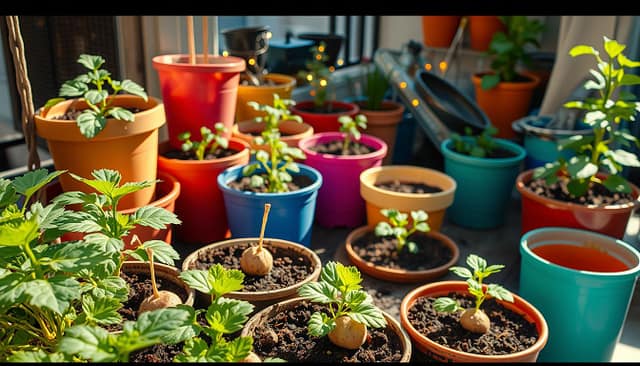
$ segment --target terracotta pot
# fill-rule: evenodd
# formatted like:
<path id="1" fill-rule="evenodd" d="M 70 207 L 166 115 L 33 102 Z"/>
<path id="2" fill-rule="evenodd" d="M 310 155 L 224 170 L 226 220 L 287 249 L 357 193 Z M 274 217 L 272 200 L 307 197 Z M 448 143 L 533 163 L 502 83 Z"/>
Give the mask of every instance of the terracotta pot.
<path id="1" fill-rule="evenodd" d="M 179 150 L 182 143 L 177 137 L 183 132 L 188 131 L 193 135 L 199 135 L 200 127 L 204 125 L 212 130 L 216 122 L 221 122 L 226 126 L 228 131 L 224 137 L 231 137 L 231 128 L 234 122 L 234 115 L 236 110 L 237 94 L 240 78 L 240 73 L 246 69 L 246 64 L 243 58 L 231 56 L 209 56 L 208 63 L 204 63 L 203 55 L 196 55 L 196 64 L 189 64 L 189 55 L 183 54 L 154 56 L 152 60 L 153 66 L 158 73 L 163 101 L 165 105 L 165 109 L 170 145 Z"/>
<path id="2" fill-rule="evenodd" d="M 255 330 L 263 323 L 275 315 L 289 310 L 294 308 L 304 298 L 298 297 L 286 300 L 285 300 L 272 305 L 251 316 L 242 329 L 240 336 L 251 336 L 255 334 Z M 399 362 L 410 362 L 412 350 L 412 346 L 410 338 L 397 320 L 387 313 L 383 311 L 383 314 L 388 325 L 398 336 L 402 345 L 402 356 Z"/>
<path id="3" fill-rule="evenodd" d="M 488 51 L 490 43 L 494 34 L 498 32 L 506 32 L 506 27 L 498 17 L 499 16 L 469 16 L 469 25 L 470 45 L 471 49 L 478 51 Z"/>
<path id="4" fill-rule="evenodd" d="M 261 111 L 257 111 L 246 103 L 253 101 L 263 105 L 273 105 L 273 94 L 277 94 L 282 99 L 290 99 L 292 91 L 296 85 L 296 78 L 292 76 L 281 74 L 270 73 L 263 76 L 265 85 L 256 86 L 250 85 L 245 85 L 239 84 L 237 92 L 237 99 L 235 117 L 236 122 L 252 120 L 256 117 L 266 115 L 266 113 Z M 275 85 L 267 84 L 272 81 Z"/>
<path id="5" fill-rule="evenodd" d="M 173 176 L 165 172 L 158 171 L 158 179 L 161 180 L 156 186 L 156 199 L 147 205 L 151 206 L 163 208 L 173 213 L 175 210 L 177 200 L 184 192 L 179 181 Z M 125 244 L 125 249 L 133 249 L 134 245 L 130 242 L 135 234 L 142 243 L 149 240 L 160 240 L 170 244 L 172 241 L 173 225 L 169 224 L 163 229 L 156 229 L 149 227 L 139 225 L 132 229 L 128 235 L 122 238 Z M 62 193 L 60 183 L 56 182 L 47 186 L 47 199 L 52 199 Z M 62 241 L 79 240 L 83 240 L 84 233 L 69 232 L 64 234 L 61 238 Z M 139 207 L 122 210 L 117 211 L 122 214 L 132 215 Z"/>
<path id="6" fill-rule="evenodd" d="M 521 235 L 535 228 L 557 226 L 589 230 L 620 239 L 624 237 L 626 227 L 632 213 L 639 203 L 637 199 L 640 191 L 636 185 L 630 182 L 633 192 L 634 201 L 629 204 L 599 207 L 593 207 L 547 198 L 534 193 L 525 186 L 533 177 L 533 168 L 519 174 L 516 180 L 516 187 L 521 196 L 522 208 L 521 218 L 522 222 Z M 599 174 L 600 179 L 604 179 L 607 175 Z"/>
<path id="7" fill-rule="evenodd" d="M 81 98 L 64 101 L 48 109 L 43 109 L 34 116 L 37 135 L 45 139 L 56 170 L 65 170 L 85 178 L 90 178 L 93 170 L 105 168 L 119 171 L 122 176 L 122 183 L 156 179 L 157 171 L 155 164 L 149 164 L 157 159 L 158 137 L 158 130 L 165 122 L 163 105 L 160 100 L 149 96 L 147 103 L 141 97 L 130 95 L 118 95 L 113 97 L 113 105 L 128 108 L 136 108 L 143 111 L 134 114 L 135 122 L 130 122 L 109 118 L 104 129 L 92 139 L 85 138 L 80 132 L 75 120 L 58 120 L 51 117 L 64 115 L 69 108 L 82 109 L 88 106 Z M 144 206 L 154 198 L 155 184 L 149 187 L 126 196 L 120 202 L 120 209 Z M 63 191 L 81 191 L 87 193 L 96 192 L 91 188 L 67 174 L 59 176 Z"/>
<path id="8" fill-rule="evenodd" d="M 307 100 L 299 102 L 290 108 L 292 113 L 301 117 L 303 121 L 313 127 L 315 133 L 337 131 L 339 131 L 340 125 L 338 118 L 343 115 L 348 115 L 352 117 L 359 113 L 360 109 L 357 104 L 337 101 L 329 101 L 325 103 L 332 105 L 333 110 L 339 109 L 343 111 L 327 113 L 322 113 L 314 112 L 314 102 L 311 100 Z"/>
<path id="9" fill-rule="evenodd" d="M 462 16 L 422 16 L 422 31 L 424 44 L 431 47 L 448 48 L 451 44 L 457 30 L 461 17 Z"/>
<path id="10" fill-rule="evenodd" d="M 481 80 L 482 74 L 476 74 L 472 75 L 472 82 L 474 86 L 476 102 L 489 118 L 491 122 L 498 130 L 496 137 L 508 139 L 516 139 L 516 134 L 512 128 L 512 123 L 517 120 L 527 115 L 530 109 L 533 92 L 541 80 L 533 74 L 520 74 L 526 77 L 530 80 L 521 82 L 501 82 L 493 88 L 485 91 L 481 86 Z"/>
<path id="11" fill-rule="evenodd" d="M 409 311 L 418 298 L 446 296 L 451 292 L 468 294 L 468 284 L 464 281 L 438 281 L 421 286 L 411 291 L 403 298 L 400 308 L 400 319 L 402 327 L 406 330 L 417 349 L 426 354 L 438 362 L 476 362 L 480 363 L 499 362 L 535 362 L 540 352 L 547 343 L 549 330 L 546 321 L 541 313 L 531 304 L 516 294 L 512 294 L 514 299 L 513 303 L 497 300 L 504 307 L 522 315 L 526 320 L 535 324 L 539 336 L 533 346 L 523 351 L 505 355 L 485 355 L 463 352 L 441 345 L 426 337 L 412 326 L 408 318 Z"/>
<path id="12" fill-rule="evenodd" d="M 176 203 L 176 213 L 183 223 L 176 227 L 176 233 L 181 242 L 188 243 L 208 243 L 226 238 L 230 236 L 222 194 L 217 185 L 217 175 L 229 166 L 248 164 L 249 160 L 249 146 L 243 141 L 233 138 L 229 142 L 229 147 L 237 152 L 232 155 L 223 158 L 207 160 L 186 160 L 167 158 L 162 154 L 172 149 L 168 142 L 161 144 L 157 162 L 159 171 L 174 175 L 182 185 L 182 193 Z"/>
<path id="13" fill-rule="evenodd" d="M 195 290 L 189 287 L 179 276 L 180 272 L 178 268 L 168 265 L 156 262 L 154 262 L 154 270 L 156 278 L 160 278 L 171 282 L 184 290 L 187 295 L 186 299 L 183 298 L 183 304 L 193 306 L 195 298 Z M 124 261 L 121 268 L 121 272 L 132 274 L 139 273 L 145 274 L 146 276 L 150 276 L 149 263 L 138 261 Z"/>
<path id="14" fill-rule="evenodd" d="M 394 208 L 402 212 L 408 212 L 416 210 L 424 210 L 429 216 L 427 222 L 432 231 L 439 231 L 447 208 L 453 203 L 454 195 L 457 185 L 454 179 L 447 175 L 436 170 L 422 167 L 406 165 L 390 165 L 370 168 L 362 172 L 360 176 L 360 193 L 365 202 L 367 218 L 367 225 L 373 228 L 381 221 L 389 221 L 380 213 L 380 209 Z M 413 183 L 420 183 L 440 187 L 443 191 L 434 193 L 406 193 L 396 192 L 376 187 L 375 184 L 388 182 L 396 179 Z"/>
<path id="15" fill-rule="evenodd" d="M 314 130 L 312 126 L 308 124 L 290 120 L 286 121 L 282 121 L 278 124 L 278 128 L 282 135 L 280 140 L 284 142 L 291 147 L 298 147 L 298 142 L 304 138 L 314 134 Z M 270 151 L 270 148 L 266 145 L 256 145 L 253 140 L 257 136 L 259 136 L 264 129 L 264 123 L 259 123 L 252 121 L 244 121 L 234 124 L 232 131 L 232 136 L 242 140 L 249 144 L 250 148 L 254 150 L 261 149 L 259 150 Z"/>
<path id="16" fill-rule="evenodd" d="M 459 258 L 459 249 L 456 243 L 449 237 L 441 232 L 431 231 L 424 235 L 437 239 L 452 252 L 452 257 L 448 262 L 438 267 L 425 270 L 404 270 L 375 265 L 362 259 L 353 248 L 352 243 L 373 230 L 370 226 L 362 226 L 350 232 L 346 239 L 345 248 L 350 261 L 355 265 L 363 272 L 373 277 L 387 281 L 402 283 L 425 282 L 444 276 L 448 272 L 450 267 L 456 264 Z"/>
<path id="17" fill-rule="evenodd" d="M 405 108 L 403 104 L 389 100 L 383 100 L 381 110 L 369 110 L 365 108 L 366 103 L 358 103 L 360 109 L 360 113 L 367 117 L 367 126 L 366 133 L 381 139 L 387 144 L 388 152 L 384 158 L 382 164 L 387 165 L 391 164 L 396 140 L 398 124 L 403 120 L 403 115 Z"/>
<path id="18" fill-rule="evenodd" d="M 248 291 L 235 291 L 228 293 L 225 297 L 243 300 L 251 302 L 255 306 L 254 313 L 277 302 L 296 297 L 298 289 L 306 283 L 316 281 L 319 277 L 321 270 L 321 262 L 319 257 L 313 250 L 294 242 L 285 240 L 270 238 L 264 238 L 263 245 L 267 248 L 273 247 L 290 249 L 297 253 L 299 257 L 305 257 L 310 261 L 313 269 L 312 273 L 302 281 L 297 283 L 277 290 L 257 291 L 252 292 Z M 195 262 L 201 254 L 214 249 L 221 248 L 235 247 L 242 244 L 249 243 L 256 243 L 260 240 L 257 236 L 250 238 L 243 238 L 224 240 L 201 247 L 190 253 L 184 260 L 182 266 L 182 271 L 196 269 Z M 197 295 L 202 302 L 207 305 L 211 303 L 211 299 L 210 295 L 198 291 Z"/>

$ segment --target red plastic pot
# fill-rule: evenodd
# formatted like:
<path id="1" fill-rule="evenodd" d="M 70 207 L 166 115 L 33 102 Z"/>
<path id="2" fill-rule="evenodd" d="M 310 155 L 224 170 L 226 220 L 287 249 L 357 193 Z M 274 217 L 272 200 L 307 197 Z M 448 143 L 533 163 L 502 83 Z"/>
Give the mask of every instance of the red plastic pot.
<path id="1" fill-rule="evenodd" d="M 357 104 L 337 101 L 328 101 L 327 104 L 330 104 L 335 112 L 327 113 L 314 112 L 314 102 L 311 100 L 299 102 L 290 108 L 292 113 L 301 117 L 303 121 L 313 127 L 315 133 L 326 132 L 332 132 L 339 131 L 340 125 L 338 118 L 343 115 L 348 115 L 352 117 L 359 113 L 360 109 Z"/>
<path id="2" fill-rule="evenodd" d="M 182 193 L 176 203 L 176 213 L 183 223 L 176 227 L 176 234 L 180 241 L 186 243 L 208 243 L 225 239 L 230 236 L 226 213 L 222 194 L 217 184 L 218 174 L 230 166 L 248 164 L 250 154 L 249 145 L 240 139 L 230 138 L 228 147 L 239 152 L 230 156 L 218 159 L 204 160 L 186 160 L 166 158 L 162 155 L 172 147 L 166 143 L 161 144 L 158 156 L 158 170 L 162 172 L 168 172 L 176 177 L 182 186 Z"/>
<path id="3" fill-rule="evenodd" d="M 631 183 L 635 201 L 629 204 L 600 207 L 591 207 L 548 198 L 536 194 L 524 186 L 532 179 L 533 169 L 522 172 L 516 179 L 516 188 L 520 192 L 522 205 L 521 220 L 522 224 L 521 235 L 536 228 L 557 226 L 589 230 L 620 239 L 624 236 L 629 219 L 634 209 L 638 204 L 639 188 Z M 603 180 L 607 175 L 597 174 Z"/>

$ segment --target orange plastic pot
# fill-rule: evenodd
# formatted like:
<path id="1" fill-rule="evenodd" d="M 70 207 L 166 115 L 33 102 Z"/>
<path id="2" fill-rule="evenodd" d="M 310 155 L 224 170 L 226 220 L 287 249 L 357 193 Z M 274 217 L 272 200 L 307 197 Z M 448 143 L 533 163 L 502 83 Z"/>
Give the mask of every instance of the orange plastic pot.
<path id="1" fill-rule="evenodd" d="M 514 299 L 513 303 L 497 300 L 499 304 L 521 315 L 528 321 L 534 323 L 538 332 L 538 339 L 531 347 L 525 350 L 505 355 L 485 355 L 463 352 L 444 346 L 428 338 L 413 327 L 408 318 L 409 311 L 418 298 L 446 296 L 451 292 L 468 294 L 468 284 L 464 281 L 438 281 L 421 286 L 411 291 L 403 298 L 400 308 L 400 319 L 402 327 L 409 335 L 417 349 L 439 362 L 475 362 L 479 363 L 502 362 L 535 362 L 540 352 L 547 343 L 549 330 L 545 319 L 538 309 L 516 294 L 512 294 Z"/>
<path id="2" fill-rule="evenodd" d="M 432 47 L 437 47 L 446 48 L 450 46 L 458 27 L 461 17 L 462 16 L 422 16 L 422 25 L 423 41 L 425 45 Z"/>
<path id="3" fill-rule="evenodd" d="M 619 239 L 623 239 L 629 219 L 634 210 L 639 204 L 637 200 L 640 191 L 638 187 L 631 183 L 634 201 L 629 204 L 599 207 L 588 206 L 547 198 L 534 193 L 525 186 L 533 177 L 533 168 L 519 174 L 516 180 L 516 188 L 521 196 L 522 209 L 521 218 L 521 235 L 537 228 L 559 226 L 593 231 Z M 607 175 L 599 174 L 600 179 L 605 179 Z"/>
<path id="4" fill-rule="evenodd" d="M 206 160 L 186 160 L 166 158 L 162 155 L 172 148 L 168 143 L 161 144 L 157 162 L 159 171 L 168 173 L 175 176 L 182 186 L 182 193 L 176 203 L 176 213 L 183 223 L 176 228 L 176 235 L 182 243 L 208 243 L 228 238 L 230 233 L 222 194 L 217 184 L 217 178 L 220 172 L 231 166 L 248 164 L 249 160 L 249 146 L 243 141 L 231 137 L 228 147 L 238 152 L 225 158 Z"/>
<path id="5" fill-rule="evenodd" d="M 157 160 L 158 130 L 165 122 L 163 105 L 158 99 L 150 97 L 146 102 L 141 97 L 130 95 L 118 95 L 113 97 L 113 105 L 125 108 L 135 108 L 142 111 L 134 114 L 135 122 L 130 122 L 109 118 L 104 129 L 90 140 L 81 134 L 75 120 L 60 120 L 51 118 L 64 115 L 66 111 L 73 108 L 77 110 L 87 108 L 87 104 L 81 99 L 73 99 L 62 102 L 35 115 L 36 134 L 45 139 L 56 170 L 65 170 L 85 178 L 91 178 L 91 172 L 97 169 L 111 169 L 119 171 L 122 176 L 122 183 L 156 179 L 157 170 L 155 164 L 148 164 Z M 122 209 L 144 206 L 154 198 L 155 184 L 149 187 L 126 196 L 119 202 Z M 67 174 L 63 174 L 59 178 L 63 191 L 80 191 L 89 193 L 96 192 L 90 187 Z"/>
<path id="6" fill-rule="evenodd" d="M 279 122 L 278 128 L 281 134 L 280 140 L 284 142 L 290 147 L 298 147 L 298 142 L 304 138 L 314 134 L 314 128 L 310 125 L 305 123 L 301 123 L 291 120 Z M 269 147 L 266 145 L 256 145 L 253 140 L 257 136 L 259 136 L 264 129 L 265 124 L 252 121 L 243 121 L 235 124 L 232 129 L 232 136 L 246 142 L 252 149 L 269 151 Z"/>
<path id="7" fill-rule="evenodd" d="M 276 94 L 282 99 L 290 99 L 292 92 L 296 85 L 296 78 L 288 75 L 273 73 L 263 75 L 264 85 L 256 86 L 239 84 L 237 92 L 237 98 L 235 118 L 236 122 L 252 120 L 256 117 L 267 115 L 262 111 L 257 111 L 246 103 L 252 101 L 262 105 L 273 105 L 273 95 Z"/>
<path id="8" fill-rule="evenodd" d="M 183 132 L 188 131 L 193 135 L 199 135 L 200 126 L 206 126 L 213 130 L 215 123 L 222 122 L 227 128 L 226 138 L 230 137 L 236 109 L 237 93 L 241 73 L 246 69 L 246 64 L 243 58 L 231 56 L 209 56 L 208 63 L 204 63 L 203 55 L 196 55 L 196 64 L 190 64 L 188 55 L 182 54 L 154 56 L 152 62 L 159 76 L 160 86 L 165 109 L 170 145 L 178 150 L 182 143 L 177 137 Z"/>
<path id="9" fill-rule="evenodd" d="M 459 249 L 456 243 L 449 237 L 441 232 L 431 231 L 425 234 L 426 235 L 436 239 L 446 246 L 452 252 L 452 258 L 446 263 L 437 267 L 425 270 L 405 270 L 397 269 L 376 265 L 361 258 L 354 250 L 352 243 L 356 241 L 363 236 L 374 230 L 368 226 L 362 226 L 351 231 L 346 239 L 345 246 L 346 252 L 351 262 L 363 272 L 373 277 L 383 280 L 393 282 L 403 283 L 426 282 L 443 276 L 448 272 L 450 267 L 456 264 L 459 258 Z"/>
<path id="10" fill-rule="evenodd" d="M 483 74 L 476 74 L 472 75 L 472 82 L 474 86 L 476 102 L 490 120 L 493 125 L 498 129 L 497 137 L 508 139 L 516 139 L 516 134 L 512 127 L 512 123 L 517 120 L 527 115 L 530 109 L 533 94 L 540 80 L 536 75 L 527 73 L 522 75 L 528 78 L 530 81 L 516 82 L 501 82 L 493 88 L 485 91 L 481 86 L 481 78 Z"/>
<path id="11" fill-rule="evenodd" d="M 405 108 L 403 104 L 389 100 L 382 101 L 381 110 L 370 110 L 365 108 L 366 103 L 358 103 L 360 109 L 360 113 L 367 117 L 367 126 L 366 133 L 373 136 L 381 139 L 387 144 L 388 152 L 385 156 L 382 163 L 384 165 L 391 164 L 397 133 L 398 124 L 402 121 Z"/>
<path id="12" fill-rule="evenodd" d="M 469 16 L 469 25 L 470 45 L 471 49 L 478 51 L 487 51 L 494 34 L 498 32 L 506 32 L 506 27 L 502 21 L 496 16 Z"/>
<path id="13" fill-rule="evenodd" d="M 333 112 L 326 113 L 314 112 L 314 102 L 310 100 L 299 102 L 290 108 L 292 113 L 301 117 L 304 122 L 312 126 L 315 133 L 326 132 L 332 132 L 339 131 L 340 125 L 338 118 L 343 115 L 348 115 L 353 117 L 361 111 L 357 104 L 337 101 L 329 101 L 325 104 L 330 104 Z"/>

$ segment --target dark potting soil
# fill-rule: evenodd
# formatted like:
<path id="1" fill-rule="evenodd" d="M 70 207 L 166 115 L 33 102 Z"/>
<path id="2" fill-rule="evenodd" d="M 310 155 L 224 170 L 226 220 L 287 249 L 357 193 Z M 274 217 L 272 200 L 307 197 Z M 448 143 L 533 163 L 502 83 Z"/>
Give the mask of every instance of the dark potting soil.
<path id="1" fill-rule="evenodd" d="M 345 154 L 342 153 L 343 145 L 343 140 L 337 140 L 329 142 L 315 145 L 309 148 L 311 150 L 319 153 L 336 155 L 361 155 L 368 154 L 376 150 L 364 144 L 358 142 L 354 142 L 350 143 L 347 150 Z"/>
<path id="2" fill-rule="evenodd" d="M 171 150 L 161 154 L 166 158 L 170 159 L 191 160 L 197 160 L 196 154 L 192 151 L 187 151 L 187 152 L 180 150 Z M 204 160 L 210 160 L 222 158 L 230 156 L 239 153 L 239 150 L 217 148 L 213 153 L 207 152 L 204 156 Z"/>
<path id="3" fill-rule="evenodd" d="M 517 154 L 512 151 L 505 149 L 497 147 L 489 152 L 485 157 L 486 158 L 496 159 L 501 158 L 508 158 L 516 156 Z"/>
<path id="4" fill-rule="evenodd" d="M 242 132 L 244 133 L 255 137 L 262 136 L 262 131 L 250 131 L 246 132 Z M 295 135 L 279 129 L 280 136 L 285 137 Z"/>
<path id="5" fill-rule="evenodd" d="M 316 107 L 312 104 L 310 108 L 297 106 L 301 110 L 309 113 L 328 114 L 334 114 L 348 112 L 350 109 L 344 107 L 340 107 L 336 106 L 331 103 L 327 103 L 321 107 Z"/>
<path id="6" fill-rule="evenodd" d="M 427 235 L 413 234 L 407 239 L 413 241 L 418 245 L 418 253 L 410 253 L 406 245 L 399 254 L 397 250 L 397 240 L 394 236 L 380 237 L 376 236 L 374 231 L 370 231 L 353 242 L 352 246 L 356 254 L 365 261 L 373 264 L 379 266 L 395 269 L 414 271 L 420 271 L 432 269 L 443 265 L 450 261 L 454 255 L 450 249 L 444 245 L 441 241 Z"/>
<path id="7" fill-rule="evenodd" d="M 443 191 L 440 187 L 428 185 L 429 184 L 393 180 L 393 181 L 377 183 L 375 185 L 376 187 L 387 190 L 402 193 L 414 193 L 418 194 L 433 193 L 441 192 Z"/>
<path id="8" fill-rule="evenodd" d="M 333 345 L 326 336 L 322 337 L 310 336 L 307 332 L 307 324 L 312 314 L 316 311 L 325 311 L 323 306 L 303 300 L 291 309 L 276 314 L 265 322 L 254 329 L 254 350 L 261 358 L 270 357 L 277 357 L 290 362 L 398 362 L 402 356 L 402 348 L 400 339 L 389 326 L 383 329 L 368 328 L 369 335 L 365 343 L 357 350 L 349 350 Z"/>
<path id="9" fill-rule="evenodd" d="M 296 252 L 290 249 L 277 247 L 273 247 L 267 239 L 263 243 L 263 248 L 271 252 L 273 259 L 273 267 L 269 274 L 262 276 L 255 276 L 246 274 L 243 282 L 244 286 L 242 292 L 250 292 L 276 290 L 291 286 L 301 282 L 313 273 L 314 267 L 309 259 L 301 256 Z M 212 265 L 216 263 L 222 264 L 225 268 L 241 270 L 240 263 L 240 259 L 243 251 L 251 245 L 257 245 L 257 241 L 252 243 L 243 243 L 233 246 L 200 251 L 198 257 L 191 265 L 191 269 L 196 269 L 207 270 Z"/>
<path id="10" fill-rule="evenodd" d="M 251 187 L 251 177 L 243 177 L 238 180 L 228 182 L 228 185 L 230 188 L 242 191 L 246 191 L 258 193 L 268 193 L 268 175 L 263 175 L 265 183 L 262 187 Z M 310 185 L 314 182 L 310 177 L 304 175 L 298 174 L 300 175 L 292 175 L 292 181 L 287 183 L 289 191 L 294 191 L 299 190 Z"/>
<path id="11" fill-rule="evenodd" d="M 174 357 L 181 353 L 184 346 L 184 342 L 172 345 L 166 344 L 157 344 L 147 348 L 130 353 L 129 362 L 138 363 L 169 363 L 173 362 Z"/>
<path id="12" fill-rule="evenodd" d="M 62 115 L 58 115 L 49 117 L 50 119 L 55 120 L 71 120 L 75 121 L 77 118 L 85 109 L 80 109 L 70 108 Z M 133 108 L 121 107 L 135 114 L 141 112 L 142 110 L 138 108 Z"/>
<path id="13" fill-rule="evenodd" d="M 593 205 L 600 206 L 619 205 L 626 204 L 634 201 L 633 196 L 628 193 L 614 193 L 610 191 L 601 184 L 595 183 L 589 188 L 586 194 L 580 197 L 574 197 L 570 196 L 567 186 L 568 180 L 564 179 L 560 179 L 555 183 L 551 185 L 547 185 L 544 179 L 533 179 L 524 184 L 527 188 L 536 194 L 547 198 L 554 199 L 565 202 L 571 202 L 584 205 Z"/>
<path id="14" fill-rule="evenodd" d="M 459 319 L 462 312 L 448 313 L 436 312 L 432 305 L 436 298 L 424 296 L 417 299 L 408 312 L 408 319 L 411 325 L 422 334 L 437 343 L 462 352 L 486 355 L 504 355 L 526 350 L 535 344 L 539 336 L 535 324 L 529 322 L 522 316 L 502 306 L 493 297 L 482 302 L 482 308 L 491 320 L 491 326 L 488 333 L 483 334 L 473 333 L 463 328 L 459 323 Z M 473 297 L 453 292 L 446 296 L 456 299 L 463 308 L 474 307 L 475 301 Z"/>

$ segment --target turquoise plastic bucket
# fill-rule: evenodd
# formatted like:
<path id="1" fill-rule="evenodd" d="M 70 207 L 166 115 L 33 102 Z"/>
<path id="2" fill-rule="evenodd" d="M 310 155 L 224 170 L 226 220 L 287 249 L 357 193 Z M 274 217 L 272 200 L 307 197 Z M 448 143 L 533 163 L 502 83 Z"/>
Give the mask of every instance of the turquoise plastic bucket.
<path id="1" fill-rule="evenodd" d="M 537 307 L 546 319 L 549 329 L 549 338 L 546 346 L 540 353 L 538 361 L 545 362 L 609 362 L 620 337 L 640 269 L 640 253 L 627 243 L 612 237 L 586 230 L 557 227 L 546 227 L 532 230 L 522 236 L 520 245 L 521 261 L 519 295 Z M 558 244 L 567 246 L 560 253 L 533 252 L 548 249 Z M 608 263 L 611 268 L 604 268 Z"/>
<path id="2" fill-rule="evenodd" d="M 321 174 L 314 168 L 298 163 L 300 173 L 309 177 L 313 180 L 312 184 L 296 191 L 280 193 L 259 193 L 239 191 L 228 186 L 228 182 L 238 179 L 242 176 L 244 165 L 234 166 L 226 169 L 218 175 L 217 183 L 222 192 L 230 231 L 233 238 L 254 237 L 259 237 L 262 223 L 265 203 L 270 203 L 271 207 L 266 226 L 264 236 L 296 242 L 308 247 L 310 246 L 318 191 L 323 181 Z M 257 174 L 265 171 L 261 169 L 256 169 Z"/>
<path id="3" fill-rule="evenodd" d="M 449 220 L 462 227 L 477 229 L 485 229 L 498 227 L 504 223 L 506 211 L 514 188 L 515 181 L 521 169 L 522 162 L 527 154 L 524 148 L 517 144 L 504 139 L 495 139 L 499 147 L 516 153 L 513 157 L 503 158 L 479 158 L 459 153 L 453 150 L 453 142 L 450 138 L 441 143 L 441 150 L 444 157 L 444 167 L 445 173 L 452 177 L 457 183 L 457 187 L 453 204 L 447 210 L 447 216 Z M 464 136 L 463 140 L 472 141 L 471 137 Z"/>

